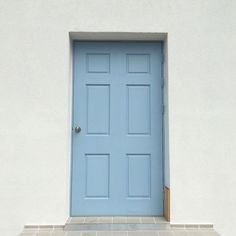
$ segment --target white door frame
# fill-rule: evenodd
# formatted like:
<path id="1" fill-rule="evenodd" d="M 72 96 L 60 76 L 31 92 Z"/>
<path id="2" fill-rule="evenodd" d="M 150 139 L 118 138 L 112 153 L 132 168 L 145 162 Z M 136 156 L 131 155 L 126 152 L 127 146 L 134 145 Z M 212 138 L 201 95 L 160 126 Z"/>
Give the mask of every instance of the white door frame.
<path id="1" fill-rule="evenodd" d="M 71 131 L 72 123 L 72 110 L 73 106 L 72 102 L 73 98 L 73 62 L 73 40 L 81 40 L 96 41 L 94 40 L 110 41 L 114 40 L 119 41 L 125 40 L 140 41 L 163 41 L 163 51 L 164 55 L 163 70 L 164 83 L 163 94 L 164 105 L 163 128 L 163 157 L 164 183 L 164 187 L 166 186 L 170 189 L 169 172 L 169 142 L 168 116 L 168 33 L 162 33 L 132 32 L 69 32 L 70 58 L 69 57 L 70 69 L 70 73 L 69 77 L 70 85 L 69 97 L 70 101 L 69 112 L 69 123 L 68 127 L 69 137 L 69 147 L 73 146 L 72 145 Z M 71 185 L 71 147 L 68 154 L 69 156 L 68 161 L 69 159 L 67 174 L 68 178 L 67 187 L 68 185 L 67 196 L 67 215 L 70 216 L 70 207 Z"/>

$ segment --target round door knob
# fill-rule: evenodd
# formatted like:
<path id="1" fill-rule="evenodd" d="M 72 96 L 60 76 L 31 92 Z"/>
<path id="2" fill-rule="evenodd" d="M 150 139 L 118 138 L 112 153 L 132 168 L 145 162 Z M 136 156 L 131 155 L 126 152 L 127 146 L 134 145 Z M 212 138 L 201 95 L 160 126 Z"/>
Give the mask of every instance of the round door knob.
<path id="1" fill-rule="evenodd" d="M 78 133 L 80 133 L 81 129 L 79 126 L 76 126 L 75 128 L 75 132 Z"/>

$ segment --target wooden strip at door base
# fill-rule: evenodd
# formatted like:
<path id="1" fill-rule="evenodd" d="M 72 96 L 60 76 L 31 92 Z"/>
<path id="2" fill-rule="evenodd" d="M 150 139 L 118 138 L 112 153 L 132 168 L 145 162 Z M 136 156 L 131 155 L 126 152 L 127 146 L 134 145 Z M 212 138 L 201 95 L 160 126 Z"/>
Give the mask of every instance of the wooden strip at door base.
<path id="1" fill-rule="evenodd" d="M 169 220 L 170 222 L 170 190 L 169 188 L 165 186 L 164 191 L 164 216 L 168 222 Z"/>

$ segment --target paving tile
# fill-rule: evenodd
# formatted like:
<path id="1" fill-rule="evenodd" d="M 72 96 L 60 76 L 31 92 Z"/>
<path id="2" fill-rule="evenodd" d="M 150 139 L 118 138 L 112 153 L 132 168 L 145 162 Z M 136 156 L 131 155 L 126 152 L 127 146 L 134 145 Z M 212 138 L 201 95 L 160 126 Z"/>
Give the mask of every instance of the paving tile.
<path id="1" fill-rule="evenodd" d="M 54 227 L 53 225 L 40 225 L 38 230 L 41 231 L 52 231 Z"/>
<path id="2" fill-rule="evenodd" d="M 155 218 L 153 217 L 141 217 L 141 223 L 155 223 Z"/>
<path id="3" fill-rule="evenodd" d="M 81 236 L 82 234 L 82 232 L 80 231 L 67 231 L 66 236 Z M 50 234 L 50 236 L 51 236 L 51 235 Z"/>
<path id="4" fill-rule="evenodd" d="M 176 229 L 180 230 L 184 230 L 185 229 L 185 225 L 183 224 L 171 224 L 170 227 L 171 229 L 176 230 Z"/>
<path id="5" fill-rule="evenodd" d="M 112 217 L 98 217 L 97 222 L 100 223 L 112 223 L 113 220 Z"/>
<path id="6" fill-rule="evenodd" d="M 51 232 L 50 236 L 66 236 L 66 231 L 60 230 L 55 230 Z"/>
<path id="7" fill-rule="evenodd" d="M 59 230 L 63 231 L 65 226 L 66 225 L 54 225 L 53 231 L 54 230 Z"/>
<path id="8" fill-rule="evenodd" d="M 113 223 L 127 223 L 127 217 L 113 217 Z"/>
<path id="9" fill-rule="evenodd" d="M 64 235 L 69 236 L 81 236 L 82 234 L 82 232 L 80 231 L 69 231 Z M 51 236 L 51 235 L 50 234 L 50 236 Z"/>
<path id="10" fill-rule="evenodd" d="M 19 235 L 21 236 L 34 236 L 35 234 L 35 232 L 24 232 Z"/>
<path id="11" fill-rule="evenodd" d="M 38 230 L 33 229 L 35 230 L 31 229 L 24 229 L 22 233 L 20 234 L 35 234 Z"/>
<path id="12" fill-rule="evenodd" d="M 85 217 L 72 217 L 71 219 L 70 217 L 70 222 L 68 223 L 84 223 L 85 221 Z"/>
<path id="13" fill-rule="evenodd" d="M 97 223 L 98 219 L 98 217 L 85 217 L 85 223 Z"/>
<path id="14" fill-rule="evenodd" d="M 163 224 L 163 222 L 167 223 L 166 219 L 163 217 L 161 217 L 157 216 L 159 217 L 154 217 L 156 223 L 158 223 L 162 222 Z"/>
<path id="15" fill-rule="evenodd" d="M 158 236 L 157 231 L 129 231 L 128 234 L 128 236 Z"/>
<path id="16" fill-rule="evenodd" d="M 202 231 L 198 230 L 187 230 L 187 232 L 188 234 L 186 235 L 191 236 L 203 236 Z"/>
<path id="17" fill-rule="evenodd" d="M 37 231 L 39 228 L 39 226 L 37 225 L 25 225 L 24 228 L 24 230 L 33 230 Z"/>
<path id="18" fill-rule="evenodd" d="M 191 230 L 198 230 L 199 229 L 199 225 L 190 224 L 186 224 L 185 226 L 186 230 L 190 229 Z"/>
<path id="19" fill-rule="evenodd" d="M 39 231 L 34 235 L 37 236 L 49 236 L 51 232 L 52 231 L 45 230 L 41 230 Z"/>
<path id="20" fill-rule="evenodd" d="M 201 224 L 200 227 L 201 230 L 206 230 L 204 229 L 209 230 L 213 230 L 213 225 L 211 224 Z"/>
<path id="21" fill-rule="evenodd" d="M 141 217 L 127 217 L 127 223 L 141 223 Z"/>
<path id="22" fill-rule="evenodd" d="M 217 232 L 213 231 L 208 231 L 204 230 L 203 232 L 202 230 L 202 236 L 220 236 Z"/>
<path id="23" fill-rule="evenodd" d="M 158 231 L 158 236 L 174 236 L 173 232 L 171 231 Z"/>
<path id="24" fill-rule="evenodd" d="M 64 235 L 67 236 L 81 236 L 82 234 L 82 232 L 78 231 L 66 231 L 68 232 Z"/>
<path id="25" fill-rule="evenodd" d="M 91 231 L 93 232 L 86 231 L 88 232 L 82 232 L 81 236 L 96 236 L 96 231 Z"/>
<path id="26" fill-rule="evenodd" d="M 184 230 L 179 230 L 177 229 L 172 231 L 172 236 L 188 236 L 188 233 Z"/>
<path id="27" fill-rule="evenodd" d="M 97 236 L 126 236 L 129 234 L 125 231 L 97 231 Z"/>

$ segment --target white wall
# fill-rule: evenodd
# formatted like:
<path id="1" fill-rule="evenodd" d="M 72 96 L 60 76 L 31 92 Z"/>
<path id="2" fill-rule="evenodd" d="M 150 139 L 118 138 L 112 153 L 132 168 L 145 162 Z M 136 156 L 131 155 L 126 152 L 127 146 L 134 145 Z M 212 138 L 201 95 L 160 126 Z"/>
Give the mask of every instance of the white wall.
<path id="1" fill-rule="evenodd" d="M 64 224 L 69 214 L 69 148 L 71 87 L 70 66 L 70 45 L 68 33 L 72 31 L 139 32 L 168 32 L 168 65 L 169 143 L 171 200 L 171 222 L 176 223 L 214 223 L 216 229 L 224 236 L 236 234 L 234 226 L 236 207 L 236 108 L 236 19 L 235 15 L 236 4 L 235 0 L 168 0 L 66 0 L 35 1 L 25 0 L 0 0 L 0 209 L 0 230 L 2 235 L 17 235 L 25 224 Z"/>

